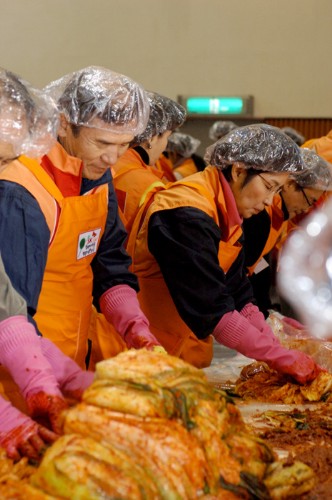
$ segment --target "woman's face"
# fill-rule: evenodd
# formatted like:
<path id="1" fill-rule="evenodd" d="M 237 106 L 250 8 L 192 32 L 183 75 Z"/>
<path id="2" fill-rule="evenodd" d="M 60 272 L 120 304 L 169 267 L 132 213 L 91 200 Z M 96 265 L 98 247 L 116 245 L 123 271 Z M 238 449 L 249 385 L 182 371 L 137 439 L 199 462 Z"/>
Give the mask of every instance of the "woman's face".
<path id="1" fill-rule="evenodd" d="M 250 217 L 264 210 L 265 206 L 272 204 L 273 198 L 280 190 L 288 178 L 288 173 L 277 173 L 265 172 L 254 175 L 245 183 L 248 173 L 246 168 L 242 168 L 240 164 L 235 164 L 232 168 L 232 177 L 230 184 L 240 216 L 245 219 Z"/>
<path id="2" fill-rule="evenodd" d="M 323 193 L 323 191 L 311 188 L 300 188 L 293 179 L 289 179 L 284 185 L 281 192 L 281 195 L 286 206 L 287 210 L 289 214 L 289 218 L 292 218 L 303 213 L 307 212 L 317 201 Z"/>

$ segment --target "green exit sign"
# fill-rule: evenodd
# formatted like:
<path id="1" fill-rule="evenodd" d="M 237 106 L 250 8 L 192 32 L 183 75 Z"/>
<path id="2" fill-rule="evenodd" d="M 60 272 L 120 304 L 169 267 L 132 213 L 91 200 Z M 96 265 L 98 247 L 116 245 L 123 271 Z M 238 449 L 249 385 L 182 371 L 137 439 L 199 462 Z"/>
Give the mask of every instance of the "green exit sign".
<path id="1" fill-rule="evenodd" d="M 216 116 L 253 116 L 253 96 L 179 96 L 178 99 L 181 104 L 186 108 L 188 115 L 207 116 L 211 115 Z"/>

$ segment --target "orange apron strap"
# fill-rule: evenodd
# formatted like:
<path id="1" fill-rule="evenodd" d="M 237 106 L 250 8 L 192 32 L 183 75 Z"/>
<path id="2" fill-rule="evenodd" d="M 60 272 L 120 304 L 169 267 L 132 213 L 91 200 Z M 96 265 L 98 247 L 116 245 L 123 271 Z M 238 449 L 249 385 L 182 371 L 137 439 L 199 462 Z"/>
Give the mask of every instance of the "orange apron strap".
<path id="1" fill-rule="evenodd" d="M 153 201 L 153 195 L 160 190 L 165 188 L 166 185 L 158 181 L 156 181 L 146 189 L 141 198 L 139 210 L 135 218 L 130 232 L 128 238 L 126 249 L 133 260 L 134 256 L 134 250 L 137 236 L 139 232 L 144 221 L 144 219 L 148 209 Z"/>
<path id="2" fill-rule="evenodd" d="M 63 200 L 64 197 L 59 189 L 46 171 L 40 166 L 36 160 L 31 159 L 22 155 L 17 159 L 22 163 L 40 182 L 43 186 L 55 200 L 59 203 Z M 37 164 L 39 168 L 36 168 Z"/>
<path id="3" fill-rule="evenodd" d="M 211 205 L 213 206 L 215 203 L 214 197 L 212 196 L 210 192 L 201 185 L 197 183 L 190 181 L 184 180 L 186 181 L 181 180 L 181 184 L 189 187 L 193 187 L 198 191 L 206 198 L 210 201 Z M 219 225 L 219 220 L 217 222 Z"/>
<path id="4" fill-rule="evenodd" d="M 161 187 L 165 187 L 165 185 L 163 182 L 159 181 L 155 181 L 144 191 L 140 199 L 139 204 L 139 208 L 144 204 L 146 200 L 148 195 L 154 188 Z"/>

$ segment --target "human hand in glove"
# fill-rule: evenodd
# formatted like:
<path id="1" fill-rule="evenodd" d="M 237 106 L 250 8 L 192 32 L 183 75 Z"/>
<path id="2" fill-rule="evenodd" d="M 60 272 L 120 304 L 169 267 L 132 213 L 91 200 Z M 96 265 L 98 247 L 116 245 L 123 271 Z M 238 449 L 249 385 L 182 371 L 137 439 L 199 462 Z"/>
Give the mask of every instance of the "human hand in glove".
<path id="1" fill-rule="evenodd" d="M 47 360 L 53 368 L 53 372 L 59 385 L 61 392 L 66 396 L 78 400 L 80 400 L 85 390 L 92 384 L 94 377 L 94 372 L 81 369 L 77 364 L 77 363 L 67 356 L 52 342 L 49 339 L 41 338 L 41 346 L 42 352 Z"/>
<path id="2" fill-rule="evenodd" d="M 213 333 L 216 340 L 220 343 L 238 351 L 247 357 L 266 362 L 270 367 L 282 373 L 291 375 L 297 381 L 302 384 L 309 382 L 316 378 L 321 368 L 307 355 L 299 351 L 293 350 L 289 350 L 283 347 L 273 333 L 266 322 L 262 331 L 249 322 L 246 318 L 236 311 L 232 311 L 225 314 L 218 323 Z"/>
<path id="3" fill-rule="evenodd" d="M 263 314 L 256 305 L 249 303 L 240 311 L 240 314 L 246 318 L 251 324 L 257 327 L 261 331 L 265 329 L 267 324 Z M 280 320 L 283 325 L 285 333 L 292 334 L 292 329 L 299 330 L 306 330 L 305 326 L 293 318 L 287 317 L 278 313 L 277 317 L 281 319 Z"/>
<path id="4" fill-rule="evenodd" d="M 269 366 L 277 371 L 291 376 L 301 384 L 304 384 L 312 381 L 317 377 L 322 368 L 317 365 L 311 357 L 300 351 L 294 350 L 289 350 L 280 346 L 283 352 L 279 352 L 275 359 L 268 362 Z"/>
<path id="5" fill-rule="evenodd" d="M 156 345 L 161 347 L 160 343 L 149 330 L 149 324 L 148 320 L 140 308 L 135 290 L 127 285 L 118 285 L 111 288 L 103 294 L 100 300 L 100 305 L 101 311 L 108 321 L 112 323 L 125 342 L 128 347 L 137 349 L 142 348 L 146 348 L 152 350 Z"/>
<path id="6" fill-rule="evenodd" d="M 264 315 L 259 309 L 257 306 L 252 303 L 249 303 L 244 306 L 240 312 L 241 316 L 242 316 L 248 320 L 248 322 L 260 330 L 263 330 L 267 324 Z"/>
<path id="7" fill-rule="evenodd" d="M 38 460 L 47 447 L 56 440 L 58 436 L 48 429 L 38 424 L 15 408 L 10 403 L 0 396 L 0 446 L 5 449 L 8 457 L 16 461 L 25 456 L 30 459 Z"/>
<path id="8" fill-rule="evenodd" d="M 57 433 L 61 432 L 60 416 L 62 412 L 67 406 L 59 387 L 55 374 L 51 365 L 42 353 L 41 344 L 41 337 L 38 336 L 34 327 L 30 324 L 25 316 L 14 316 L 0 322 L 0 363 L 9 371 L 26 401 L 31 416 L 36 417 L 42 417 L 48 419 L 51 429 Z"/>

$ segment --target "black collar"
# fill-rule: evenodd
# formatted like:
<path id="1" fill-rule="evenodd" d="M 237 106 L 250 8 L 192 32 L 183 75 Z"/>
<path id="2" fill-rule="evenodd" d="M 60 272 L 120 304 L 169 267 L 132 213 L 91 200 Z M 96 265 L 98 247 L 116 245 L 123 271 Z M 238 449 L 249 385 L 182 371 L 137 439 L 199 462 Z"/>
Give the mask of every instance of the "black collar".
<path id="1" fill-rule="evenodd" d="M 137 146 L 133 148 L 140 156 L 143 162 L 147 165 L 149 165 L 149 160 L 150 162 L 149 156 L 145 149 L 140 146 Z"/>

